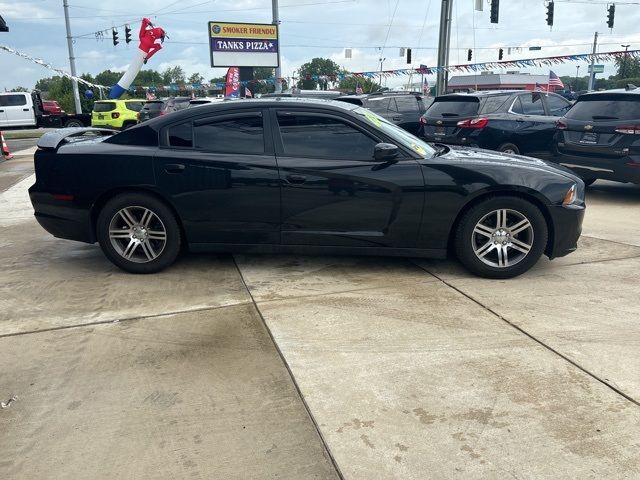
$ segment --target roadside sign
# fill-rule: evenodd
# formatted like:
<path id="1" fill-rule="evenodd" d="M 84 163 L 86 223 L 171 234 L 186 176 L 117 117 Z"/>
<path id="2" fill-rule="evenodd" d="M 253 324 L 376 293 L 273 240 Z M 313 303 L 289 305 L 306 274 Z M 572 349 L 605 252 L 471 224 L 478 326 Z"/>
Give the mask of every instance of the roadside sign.
<path id="1" fill-rule="evenodd" d="M 593 73 L 603 73 L 604 71 L 604 65 L 589 65 L 589 67 L 588 71 L 591 72 L 593 66 Z"/>
<path id="2" fill-rule="evenodd" d="M 211 67 L 278 67 L 278 26 L 270 24 L 259 24 L 216 22 L 213 21 L 208 24 L 209 30 L 211 63 Z"/>

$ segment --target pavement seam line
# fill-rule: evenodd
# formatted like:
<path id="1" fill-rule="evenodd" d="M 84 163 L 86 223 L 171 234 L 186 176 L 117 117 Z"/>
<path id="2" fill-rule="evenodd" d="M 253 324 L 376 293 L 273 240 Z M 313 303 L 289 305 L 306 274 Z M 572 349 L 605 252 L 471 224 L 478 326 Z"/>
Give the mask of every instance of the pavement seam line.
<path id="1" fill-rule="evenodd" d="M 640 407 L 640 402 L 609 383 L 568 357 L 536 337 L 519 326 L 513 323 L 503 316 L 470 295 L 424 268 L 418 265 L 423 270 L 439 280 L 445 285 L 459 293 L 479 306 L 492 314 L 514 329 L 523 334 L 546 349 L 558 356 L 592 378 L 605 386 L 635 405 Z"/>
<path id="2" fill-rule="evenodd" d="M 190 313 L 196 313 L 206 311 L 210 311 L 219 309 L 251 304 L 252 302 L 249 300 L 232 304 L 181 310 L 144 316 L 127 317 L 119 319 L 100 320 L 98 321 L 79 324 L 59 326 L 43 329 L 9 333 L 5 334 L 0 334 L 0 339 L 5 338 L 31 334 L 35 334 L 61 330 L 88 327 L 97 325 L 114 324 L 130 321 L 158 318 L 175 315 Z"/>
<path id="3" fill-rule="evenodd" d="M 325 451 L 340 480 L 344 480 L 344 477 L 331 451 L 323 434 L 304 397 L 291 369 L 263 315 L 246 282 L 239 265 L 236 260 L 234 255 L 231 255 L 241 280 L 260 318 L 262 323 L 287 371 L 290 378 L 308 416 L 311 421 Z"/>
<path id="4" fill-rule="evenodd" d="M 581 237 L 584 237 L 596 240 L 604 241 L 612 243 L 629 247 L 633 247 L 640 248 L 640 246 L 636 245 L 608 239 L 596 236 L 590 235 L 581 234 Z"/>

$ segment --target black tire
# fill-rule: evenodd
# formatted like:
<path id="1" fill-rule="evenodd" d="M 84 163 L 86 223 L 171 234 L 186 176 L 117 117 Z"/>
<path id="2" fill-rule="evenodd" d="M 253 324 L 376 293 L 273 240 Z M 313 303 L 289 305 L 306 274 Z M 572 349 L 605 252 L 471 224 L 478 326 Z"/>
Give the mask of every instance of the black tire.
<path id="1" fill-rule="evenodd" d="M 500 145 L 497 149 L 498 152 L 517 154 L 519 155 L 520 153 L 519 149 L 515 144 L 509 143 L 505 143 Z"/>
<path id="2" fill-rule="evenodd" d="M 465 268 L 478 276 L 495 279 L 503 279 L 515 277 L 529 270 L 540 258 L 546 247 L 548 239 L 548 227 L 542 212 L 532 203 L 519 197 L 501 196 L 493 196 L 474 206 L 464 213 L 457 225 L 454 242 L 456 255 Z M 494 224 L 492 215 L 499 211 L 506 212 L 504 224 L 505 228 L 498 228 L 498 216 Z M 517 232 L 518 228 L 510 230 L 524 219 L 527 220 L 529 227 L 521 232 L 511 235 L 511 231 Z M 522 244 L 529 246 L 528 252 L 524 253 L 521 249 Z M 501 266 L 504 261 L 505 251 L 507 260 L 511 254 L 511 261 Z M 486 252 L 482 254 L 486 246 Z"/>
<path id="3" fill-rule="evenodd" d="M 122 127 L 121 130 L 123 131 L 127 129 L 136 125 L 136 122 L 131 122 L 127 121 L 129 122 L 124 122 Z"/>
<path id="4" fill-rule="evenodd" d="M 98 241 L 105 255 L 113 264 L 130 273 L 146 274 L 159 272 L 172 264 L 180 252 L 181 242 L 181 232 L 174 214 L 165 203 L 151 195 L 139 193 L 123 193 L 109 200 L 99 213 L 96 226 Z M 144 221 L 147 209 L 150 213 L 148 221 Z M 126 215 L 119 213 L 126 209 Z M 111 229 L 114 239 L 110 234 Z M 129 246 L 131 250 L 127 254 Z M 136 236 L 135 240 L 131 235 Z"/>
<path id="5" fill-rule="evenodd" d="M 69 120 L 64 124 L 64 128 L 73 128 L 84 127 L 84 124 L 79 120 Z"/>

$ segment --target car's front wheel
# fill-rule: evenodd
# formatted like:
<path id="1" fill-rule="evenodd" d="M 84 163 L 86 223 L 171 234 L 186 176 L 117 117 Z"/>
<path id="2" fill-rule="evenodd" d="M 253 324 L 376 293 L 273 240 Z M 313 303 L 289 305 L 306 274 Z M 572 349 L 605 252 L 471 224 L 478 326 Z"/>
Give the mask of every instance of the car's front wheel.
<path id="1" fill-rule="evenodd" d="M 112 263 L 124 270 L 133 273 L 155 273 L 171 265 L 175 260 L 180 250 L 181 238 L 179 226 L 173 213 L 162 201 L 150 195 L 137 193 L 126 193 L 117 196 L 108 201 L 99 214 L 97 222 L 97 237 L 103 252 Z"/>
<path id="2" fill-rule="evenodd" d="M 483 277 L 498 279 L 511 278 L 526 272 L 538 261 L 545 249 L 548 238 L 548 228 L 543 214 L 533 203 L 518 197 L 497 196 L 485 200 L 469 209 L 459 221 L 455 235 L 455 248 L 458 259 L 469 271 Z"/>
<path id="3" fill-rule="evenodd" d="M 497 149 L 498 152 L 510 154 L 520 154 L 519 148 L 514 144 L 510 143 L 505 143 L 500 145 Z"/>

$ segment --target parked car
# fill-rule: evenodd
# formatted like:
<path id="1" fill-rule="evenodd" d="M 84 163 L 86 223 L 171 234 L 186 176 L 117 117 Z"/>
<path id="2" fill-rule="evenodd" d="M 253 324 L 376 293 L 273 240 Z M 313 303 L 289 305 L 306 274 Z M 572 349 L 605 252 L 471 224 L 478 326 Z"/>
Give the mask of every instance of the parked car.
<path id="1" fill-rule="evenodd" d="M 47 114 L 44 109 L 44 103 L 38 90 L 30 93 L 24 92 L 4 92 L 0 93 L 0 129 L 15 128 L 57 128 L 62 127 L 66 128 L 87 126 L 91 123 L 91 118 L 90 114 L 68 114 L 62 111 L 58 114 L 54 115 Z"/>
<path id="2" fill-rule="evenodd" d="M 91 127 L 108 127 L 114 129 L 123 130 L 135 125 L 138 121 L 138 115 L 146 101 L 139 99 L 133 99 L 129 100 L 103 100 L 95 101 L 91 119 Z"/>
<path id="3" fill-rule="evenodd" d="M 29 190 L 37 221 L 56 237 L 92 243 L 98 241 L 106 256 L 117 266 L 132 273 L 155 273 L 173 263 L 184 244 L 193 251 L 233 251 L 418 256 L 446 258 L 449 248 L 472 273 L 493 278 L 509 278 L 529 270 L 543 253 L 552 258 L 575 251 L 584 211 L 584 183 L 569 170 L 531 158 L 443 146 L 435 148 L 367 109 L 343 102 L 290 98 L 226 101 L 185 110 L 147 121 L 120 133 L 105 131 L 105 136 L 85 141 L 81 134 L 91 135 L 94 131 L 50 132 L 39 139 L 35 159 L 36 182 Z"/>
<path id="4" fill-rule="evenodd" d="M 57 101 L 52 101 L 44 100 L 42 101 L 43 107 L 43 113 L 50 115 L 62 115 L 66 113 L 60 106 Z"/>
<path id="5" fill-rule="evenodd" d="M 554 147 L 555 123 L 571 106 L 571 102 L 560 96 L 553 93 L 522 91 L 487 91 L 470 94 L 453 94 L 438 96 L 420 120 L 421 124 L 419 136 L 430 142 L 478 147 L 506 153 L 522 154 L 547 159 L 552 157 Z"/>
<path id="6" fill-rule="evenodd" d="M 420 126 L 419 121 L 420 117 L 431 103 L 432 99 L 415 92 L 403 92 L 385 91 L 359 95 L 346 95 L 339 98 L 337 100 L 346 102 L 362 106 L 374 112 L 393 123 L 413 134 L 417 134 Z"/>
<path id="7" fill-rule="evenodd" d="M 571 109 L 557 122 L 556 153 L 555 161 L 573 170 L 581 176 L 588 185 L 599 179 L 603 179 L 640 184 L 640 88 L 630 85 L 629 88 L 590 93 L 581 95 Z"/>
<path id="8" fill-rule="evenodd" d="M 156 117 L 165 114 L 165 109 L 166 101 L 160 100 L 149 100 L 144 103 L 141 109 L 138 113 L 137 117 L 139 122 L 142 122 Z"/>

